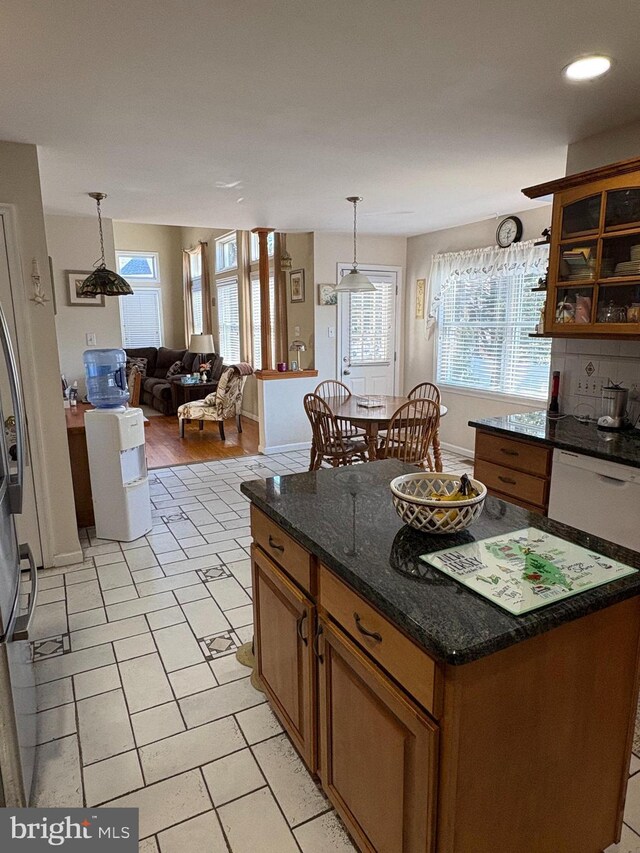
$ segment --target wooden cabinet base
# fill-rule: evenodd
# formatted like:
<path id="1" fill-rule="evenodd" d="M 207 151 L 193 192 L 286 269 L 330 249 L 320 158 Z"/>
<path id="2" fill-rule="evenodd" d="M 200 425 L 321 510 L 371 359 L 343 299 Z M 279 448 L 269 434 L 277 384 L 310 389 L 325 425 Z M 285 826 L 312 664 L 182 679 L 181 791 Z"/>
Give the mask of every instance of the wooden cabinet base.
<path id="1" fill-rule="evenodd" d="M 258 672 L 271 705 L 311 772 L 318 772 L 324 789 L 360 850 L 369 853 L 600 853 L 620 838 L 638 695 L 640 632 L 640 605 L 637 598 L 624 601 L 462 666 L 449 666 L 432 659 L 325 566 L 320 567 L 319 604 L 299 586 L 299 578 L 317 577 L 317 561 L 296 542 L 297 551 L 278 529 L 272 529 L 279 566 L 255 544 L 252 551 L 255 635 Z"/>
<path id="2" fill-rule="evenodd" d="M 310 770 L 316 771 L 316 722 L 315 659 L 313 652 L 313 640 L 315 628 L 315 612 L 311 602 L 255 544 L 252 550 L 252 570 L 257 671 L 273 708 Z"/>
<path id="3" fill-rule="evenodd" d="M 489 493 L 530 510 L 543 514 L 547 513 L 552 461 L 552 448 L 513 438 L 509 438 L 476 428 L 474 476 L 486 485 Z"/>
<path id="4" fill-rule="evenodd" d="M 621 829 L 637 695 L 640 614 L 636 598 L 580 619 L 465 666 L 447 668 L 445 676 L 445 705 L 442 725 L 437 853 L 494 853 L 506 851 L 525 853 L 600 853 L 617 840 Z"/>
<path id="5" fill-rule="evenodd" d="M 333 625 L 321 622 L 319 681 L 320 715 L 320 771 L 323 787 L 361 849 L 373 853 L 428 853 L 434 850 L 434 827 L 438 731 L 436 725 L 412 703 Z"/>

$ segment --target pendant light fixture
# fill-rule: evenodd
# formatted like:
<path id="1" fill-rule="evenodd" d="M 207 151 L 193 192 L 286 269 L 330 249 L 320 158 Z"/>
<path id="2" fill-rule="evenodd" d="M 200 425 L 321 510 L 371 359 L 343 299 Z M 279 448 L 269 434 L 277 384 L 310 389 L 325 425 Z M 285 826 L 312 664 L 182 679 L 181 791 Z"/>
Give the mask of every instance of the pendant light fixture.
<path id="1" fill-rule="evenodd" d="M 83 298 L 102 294 L 108 296 L 132 295 L 133 291 L 127 281 L 119 275 L 106 267 L 100 202 L 107 197 L 105 193 L 93 192 L 87 194 L 96 201 L 99 227 L 101 258 L 96 269 L 82 282 L 77 295 Z"/>
<path id="2" fill-rule="evenodd" d="M 357 205 L 362 199 L 361 197 L 353 196 L 345 199 L 353 205 L 353 240 L 354 248 L 353 267 L 348 273 L 344 275 L 336 288 L 336 292 L 371 292 L 377 290 L 367 276 L 359 272 L 357 265 Z"/>

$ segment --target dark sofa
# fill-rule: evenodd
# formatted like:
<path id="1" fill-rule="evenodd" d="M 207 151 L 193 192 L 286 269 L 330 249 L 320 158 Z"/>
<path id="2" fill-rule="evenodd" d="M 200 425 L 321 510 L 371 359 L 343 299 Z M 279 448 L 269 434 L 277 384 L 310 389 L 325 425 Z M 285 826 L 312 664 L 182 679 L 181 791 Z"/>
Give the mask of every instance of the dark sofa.
<path id="1" fill-rule="evenodd" d="M 142 378 L 140 402 L 150 406 L 167 415 L 175 413 L 172 397 L 170 381 L 167 377 L 167 372 L 176 361 L 182 362 L 182 371 L 176 377 L 198 371 L 201 356 L 185 350 L 177 350 L 165 348 L 146 347 L 125 350 L 128 358 L 147 358 L 146 375 Z M 214 354 L 211 359 L 212 363 L 212 381 L 219 379 L 223 368 L 223 358 Z"/>

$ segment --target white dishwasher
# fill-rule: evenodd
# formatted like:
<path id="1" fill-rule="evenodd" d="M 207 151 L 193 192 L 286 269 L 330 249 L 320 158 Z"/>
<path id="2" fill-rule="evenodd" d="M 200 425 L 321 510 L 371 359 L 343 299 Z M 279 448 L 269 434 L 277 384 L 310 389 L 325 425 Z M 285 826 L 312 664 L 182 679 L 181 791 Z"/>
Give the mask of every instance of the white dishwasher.
<path id="1" fill-rule="evenodd" d="M 554 449 L 548 517 L 636 551 L 640 551 L 640 469 L 563 450 Z"/>

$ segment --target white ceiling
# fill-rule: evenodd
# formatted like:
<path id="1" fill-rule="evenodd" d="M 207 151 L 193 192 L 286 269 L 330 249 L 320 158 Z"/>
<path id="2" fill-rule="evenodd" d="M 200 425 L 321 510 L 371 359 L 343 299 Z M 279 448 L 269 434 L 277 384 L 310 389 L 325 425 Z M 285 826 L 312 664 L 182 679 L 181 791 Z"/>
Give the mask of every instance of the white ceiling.
<path id="1" fill-rule="evenodd" d="M 639 4 L 631 0 L 506 2 L 502 0 L 106 0 L 3 0 L 0 21 L 0 139 L 39 144 L 45 209 L 52 214 L 91 214 L 94 203 L 83 194 L 94 189 L 109 193 L 103 213 L 117 219 L 168 224 L 248 228 L 260 225 L 286 230 L 349 229 L 351 212 L 343 197 L 362 194 L 361 230 L 369 233 L 416 234 L 532 206 L 519 192 L 521 187 L 563 175 L 567 143 L 640 117 Z M 595 50 L 609 54 L 617 61 L 613 73 L 594 83 L 570 86 L 561 78 L 562 67 L 578 55 Z M 216 184 L 238 182 L 239 186 L 224 190 Z"/>

